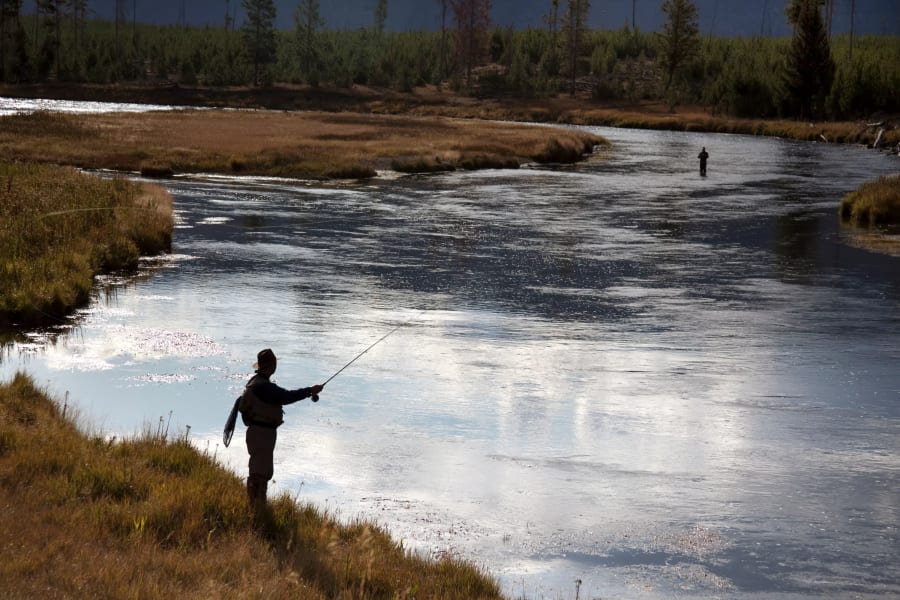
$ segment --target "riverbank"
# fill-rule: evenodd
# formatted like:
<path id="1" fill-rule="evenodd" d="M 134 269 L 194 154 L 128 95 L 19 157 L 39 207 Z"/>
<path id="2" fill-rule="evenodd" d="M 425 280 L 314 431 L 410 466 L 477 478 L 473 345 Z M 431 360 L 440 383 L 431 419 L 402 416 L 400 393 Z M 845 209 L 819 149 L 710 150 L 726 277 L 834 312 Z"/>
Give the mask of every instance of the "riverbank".
<path id="1" fill-rule="evenodd" d="M 595 146 L 606 143 L 600 136 L 569 128 L 433 117 L 364 114 L 348 112 L 315 112 L 178 110 L 137 113 L 69 114 L 40 112 L 0 117 L 0 159 L 71 165 L 82 168 L 140 172 L 149 175 L 195 172 L 276 176 L 316 179 L 351 179 L 375 176 L 378 170 L 393 169 L 406 172 L 490 168 L 515 168 L 524 163 L 574 163 L 590 155 Z"/>
<path id="2" fill-rule="evenodd" d="M 0 328 L 56 324 L 89 300 L 95 274 L 102 272 L 136 269 L 141 255 L 157 254 L 170 250 L 173 230 L 172 199 L 160 186 L 131 182 L 120 178 L 106 179 L 81 173 L 72 168 L 0 162 L 0 266 Z"/>
<path id="3" fill-rule="evenodd" d="M 242 482 L 207 453 L 198 452 L 184 435 L 151 428 L 132 440 L 109 440 L 98 434 L 86 435 L 77 426 L 70 407 L 48 397 L 29 377 L 19 374 L 10 382 L 0 383 L 0 517 L 4 560 L 0 562 L 0 597 L 9 598 L 58 597 L 289 598 L 399 598 L 488 599 L 501 597 L 496 582 L 469 564 L 448 558 L 433 562 L 408 553 L 375 524 L 359 521 L 342 526 L 326 513 L 282 495 L 270 501 L 268 511 L 260 520 L 250 518 Z"/>
<path id="4" fill-rule="evenodd" d="M 770 136 L 801 140 L 872 145 L 876 140 L 880 129 L 885 129 L 880 143 L 888 147 L 900 144 L 900 115 L 876 115 L 864 120 L 816 123 L 783 119 L 741 119 L 712 114 L 700 106 L 677 106 L 673 108 L 662 102 L 606 103 L 566 95 L 530 98 L 509 97 L 497 98 L 476 98 L 454 94 L 445 88 L 439 90 L 432 86 L 418 88 L 409 93 L 364 87 L 336 88 L 279 85 L 266 88 L 129 85 L 34 84 L 22 86 L 0 86 L 0 95 L 13 97 L 122 102 L 198 107 L 256 108 L 276 110 L 303 110 L 391 115 L 432 116 L 562 124 L 572 124 L 682 131 L 697 131 Z"/>

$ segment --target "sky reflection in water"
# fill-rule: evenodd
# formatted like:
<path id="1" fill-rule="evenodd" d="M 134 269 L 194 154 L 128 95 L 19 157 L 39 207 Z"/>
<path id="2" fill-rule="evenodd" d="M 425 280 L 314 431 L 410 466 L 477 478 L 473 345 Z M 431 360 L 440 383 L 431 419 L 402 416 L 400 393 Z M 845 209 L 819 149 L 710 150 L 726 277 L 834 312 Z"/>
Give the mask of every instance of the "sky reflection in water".
<path id="1" fill-rule="evenodd" d="M 839 196 L 879 172 L 897 171 L 897 160 L 858 149 L 731 136 L 602 130 L 616 144 L 605 158 L 557 171 L 531 169 L 409 177 L 345 187 L 320 187 L 270 179 L 181 178 L 171 182 L 179 221 L 173 257 L 148 264 L 146 277 L 117 287 L 81 315 L 78 330 L 41 351 L 24 344 L 5 355 L 0 374 L 24 368 L 79 407 L 87 419 L 109 434 L 131 434 L 164 418 L 240 473 L 247 463 L 239 429 L 229 450 L 219 446 L 222 425 L 259 349 L 271 346 L 281 358 L 276 379 L 289 388 L 320 382 L 396 325 L 403 326 L 328 385 L 320 403 L 290 406 L 276 453 L 276 491 L 287 491 L 347 518 L 362 516 L 380 521 L 408 546 L 430 554 L 459 553 L 497 574 L 509 594 L 540 598 L 574 597 L 575 579 L 582 579 L 581 597 L 804 597 L 900 594 L 898 480 L 900 259 L 851 248 L 835 222 Z M 699 179 L 693 167 L 700 145 L 710 150 L 709 178 Z"/>

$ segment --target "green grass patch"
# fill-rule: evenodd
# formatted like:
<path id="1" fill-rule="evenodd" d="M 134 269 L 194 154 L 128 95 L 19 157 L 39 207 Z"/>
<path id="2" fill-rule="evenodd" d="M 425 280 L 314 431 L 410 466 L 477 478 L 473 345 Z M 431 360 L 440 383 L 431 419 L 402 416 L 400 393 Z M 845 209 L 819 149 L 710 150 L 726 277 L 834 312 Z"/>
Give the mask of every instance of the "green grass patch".
<path id="1" fill-rule="evenodd" d="M 73 168 L 0 162 L 0 326 L 18 325 L 41 325 L 56 321 L 89 300 L 94 275 L 100 272 L 136 269 L 140 255 L 158 254 L 170 249 L 173 225 L 170 196 L 161 187 L 131 182 L 121 178 L 105 179 L 82 173 Z"/>
<path id="2" fill-rule="evenodd" d="M 900 226 L 900 175 L 880 177 L 876 180 L 865 183 L 856 190 L 849 193 L 842 199 L 840 207 L 840 214 L 842 222 L 861 227 Z"/>
<path id="3" fill-rule="evenodd" d="M 0 597 L 151 598 L 357 598 L 390 600 L 396 598 L 501 599 L 498 583 L 471 564 L 450 557 L 435 561 L 408 552 L 377 525 L 358 520 L 344 525 L 312 506 L 285 495 L 275 497 L 261 515 L 251 515 L 242 480 L 208 454 L 195 449 L 183 434 L 170 439 L 165 431 L 147 429 L 133 439 L 113 440 L 85 433 L 27 375 L 17 374 L 12 381 L 0 383 L 0 507 L 0 529 L 10 551 L 0 563 Z"/>

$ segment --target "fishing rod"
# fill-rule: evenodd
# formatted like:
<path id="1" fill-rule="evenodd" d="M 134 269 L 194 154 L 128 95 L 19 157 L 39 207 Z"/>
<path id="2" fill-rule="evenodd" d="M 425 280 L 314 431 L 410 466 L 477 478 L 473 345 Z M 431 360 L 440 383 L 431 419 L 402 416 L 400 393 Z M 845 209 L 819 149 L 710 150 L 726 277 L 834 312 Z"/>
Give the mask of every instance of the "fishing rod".
<path id="1" fill-rule="evenodd" d="M 402 327 L 409 324 L 412 320 L 412 318 L 401 323 L 392 329 L 380 338 L 371 344 L 327 379 L 321 386 L 323 387 L 370 350 L 388 337 Z M 240 395 L 235 401 L 226 423 L 223 434 L 223 440 L 225 447 L 228 447 L 232 438 L 241 399 Z M 314 403 L 319 400 L 318 394 L 312 394 L 311 399 Z M 414 316 L 418 316 L 422 311 L 421 311 Z"/>
<path id="2" fill-rule="evenodd" d="M 409 324 L 413 320 L 411 319 L 401 323 L 392 329 L 361 352 L 332 375 L 320 385 L 323 387 L 336 377 L 347 368 L 369 351 L 399 329 Z M 319 398 L 317 394 L 313 394 L 311 398 L 313 402 L 317 402 Z"/>

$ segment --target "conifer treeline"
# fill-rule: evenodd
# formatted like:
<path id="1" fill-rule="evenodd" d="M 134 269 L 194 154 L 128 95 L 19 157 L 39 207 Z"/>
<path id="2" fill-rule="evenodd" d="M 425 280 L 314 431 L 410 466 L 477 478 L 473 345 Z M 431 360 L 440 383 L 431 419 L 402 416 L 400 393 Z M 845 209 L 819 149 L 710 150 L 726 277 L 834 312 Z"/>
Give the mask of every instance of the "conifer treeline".
<path id="1" fill-rule="evenodd" d="M 696 9 L 690 0 L 666 0 L 659 6 L 667 21 L 662 33 L 646 33 L 626 26 L 617 30 L 589 30 L 585 24 L 590 0 L 548 0 L 544 27 L 519 30 L 491 26 L 488 17 L 489 0 L 435 0 L 442 14 L 440 31 L 388 32 L 384 28 L 389 2 L 378 0 L 371 27 L 349 31 L 327 30 L 319 12 L 319 0 L 298 0 L 292 30 L 276 30 L 273 0 L 242 0 L 243 26 L 236 31 L 231 18 L 225 18 L 222 27 L 160 26 L 90 19 L 89 0 L 37 0 L 35 13 L 23 14 L 23 0 L 0 0 L 0 80 L 9 83 L 57 81 L 100 83 L 125 82 L 174 82 L 186 85 L 270 85 L 276 83 L 343 86 L 358 84 L 408 91 L 423 84 L 447 85 L 457 91 L 483 95 L 538 96 L 565 93 L 623 102 L 660 98 L 674 104 L 699 103 L 721 114 L 749 117 L 791 116 L 839 119 L 866 116 L 879 111 L 900 113 L 900 39 L 896 36 L 828 37 L 823 26 L 823 0 L 793 0 L 785 17 L 794 26 L 794 38 L 719 38 L 697 34 Z"/>

